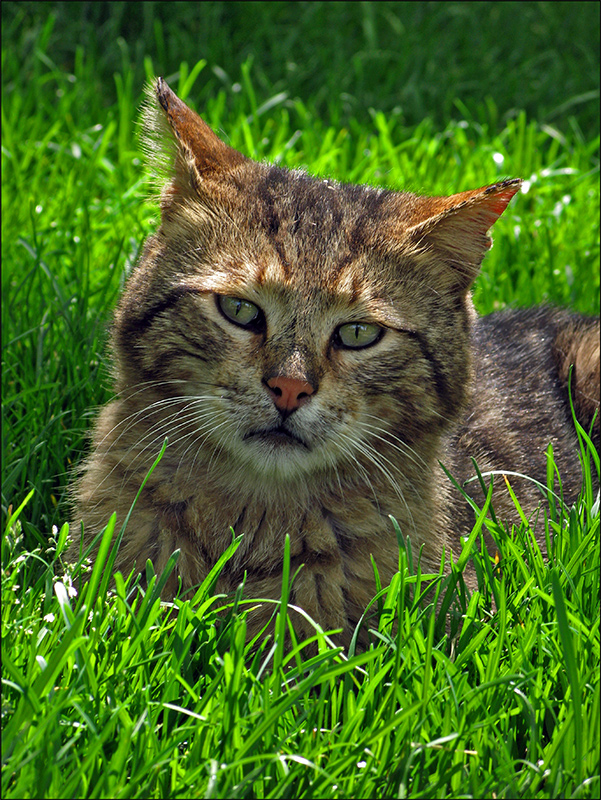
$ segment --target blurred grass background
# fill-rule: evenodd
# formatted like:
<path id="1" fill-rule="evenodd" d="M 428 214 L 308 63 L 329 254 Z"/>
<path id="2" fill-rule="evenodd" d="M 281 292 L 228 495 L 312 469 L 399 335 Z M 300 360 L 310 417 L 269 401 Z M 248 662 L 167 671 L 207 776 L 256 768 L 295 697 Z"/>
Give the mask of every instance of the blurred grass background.
<path id="1" fill-rule="evenodd" d="M 221 2 L 48 2 L 3 2 L 3 47 L 19 50 L 19 75 L 5 75 L 5 91 L 18 88 L 45 70 L 80 76 L 70 89 L 88 102 L 94 99 L 97 107 L 81 109 L 87 115 L 113 105 L 119 96 L 114 74 L 128 75 L 137 94 L 145 78 L 144 59 L 150 55 L 157 74 L 172 74 L 182 61 L 206 60 L 210 68 L 194 95 L 199 108 L 222 88 L 240 92 L 241 65 L 252 59 L 253 87 L 259 102 L 281 91 L 300 99 L 333 126 L 345 125 L 351 117 L 364 118 L 370 107 L 399 115 L 405 125 L 415 126 L 428 116 L 440 128 L 464 113 L 456 105 L 460 100 L 476 119 L 491 98 L 497 108 L 499 125 L 522 109 L 530 117 L 566 130 L 573 115 L 586 136 L 599 132 L 599 5 L 595 2 Z M 36 98 L 36 114 L 44 108 L 50 119 L 56 102 L 54 80 L 46 80 Z M 85 75 L 86 86 L 76 86 Z M 47 21 L 57 19 L 51 31 Z"/>
<path id="2" fill-rule="evenodd" d="M 168 2 L 3 2 L 2 43 L 3 456 L 3 510 L 36 489 L 23 520 L 26 544 L 44 542 L 52 526 L 69 517 L 61 502 L 71 471 L 83 452 L 90 413 L 109 397 L 106 328 L 116 297 L 144 239 L 156 222 L 156 208 L 148 202 L 136 122 L 146 79 L 160 74 L 232 144 L 247 154 L 352 182 L 368 182 L 433 194 L 446 194 L 486 184 L 505 176 L 524 176 L 529 191 L 519 196 L 495 227 L 495 245 L 476 288 L 475 299 L 482 314 L 506 304 L 559 303 L 593 314 L 599 311 L 599 5 L 591 2 L 358 2 Z"/>

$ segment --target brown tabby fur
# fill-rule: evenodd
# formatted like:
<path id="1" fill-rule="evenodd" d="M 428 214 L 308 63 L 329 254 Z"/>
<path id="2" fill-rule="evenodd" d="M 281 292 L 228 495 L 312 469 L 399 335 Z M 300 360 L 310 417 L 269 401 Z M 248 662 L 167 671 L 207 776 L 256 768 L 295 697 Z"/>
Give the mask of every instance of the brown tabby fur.
<path id="1" fill-rule="evenodd" d="M 371 554 L 384 584 L 398 567 L 397 541 L 388 515 L 394 515 L 425 570 L 438 571 L 443 546 L 457 554 L 475 516 L 439 467 L 439 459 L 461 483 L 475 474 L 469 457 L 475 457 L 481 470 L 521 471 L 546 482 L 546 446 L 552 441 L 568 499 L 579 490 L 580 469 L 567 392 L 568 365 L 574 364 L 573 395 L 580 420 L 587 430 L 599 401 L 599 322 L 557 310 L 508 311 L 477 319 L 469 291 L 490 244 L 488 231 L 521 185 L 516 179 L 448 197 L 423 197 L 319 179 L 248 159 L 225 144 L 158 78 L 146 119 L 152 163 L 169 178 L 161 196 L 161 225 L 148 242 L 116 311 L 112 336 L 117 396 L 101 413 L 95 427 L 93 449 L 75 489 L 77 520 L 84 519 L 86 543 L 100 531 L 114 510 L 121 524 L 166 435 L 170 444 L 135 506 L 116 565 L 125 573 L 151 559 L 159 572 L 176 547 L 182 552 L 164 596 L 196 587 L 231 541 L 230 525 L 244 540 L 218 581 L 218 591 L 231 592 L 246 578 L 246 597 L 279 598 L 285 533 L 291 537 L 292 573 L 302 564 L 290 597 L 326 629 L 342 628 L 345 644 L 375 591 Z M 218 309 L 217 295 L 253 302 L 264 314 L 252 330 L 233 323 Z M 384 331 L 378 342 L 354 350 L 342 345 L 338 330 L 349 322 L 375 324 Z M 526 513 L 534 513 L 541 496 L 531 482 L 514 480 Z M 499 479 L 494 501 L 499 518 L 516 512 Z M 266 622 L 274 607 L 268 604 L 251 618 L 251 634 Z M 283 408 L 279 385 L 295 387 L 292 404 Z M 468 485 L 481 505 L 482 495 L 474 482 Z M 311 632 L 299 616 L 299 630 Z"/>

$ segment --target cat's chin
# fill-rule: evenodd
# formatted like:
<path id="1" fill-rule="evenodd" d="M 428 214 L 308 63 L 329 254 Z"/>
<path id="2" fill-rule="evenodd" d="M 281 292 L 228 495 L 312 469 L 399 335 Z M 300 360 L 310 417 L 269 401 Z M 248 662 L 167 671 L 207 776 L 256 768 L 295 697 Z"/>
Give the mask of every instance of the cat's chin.
<path id="1" fill-rule="evenodd" d="M 306 479 L 319 468 L 321 459 L 303 439 L 282 426 L 277 426 L 272 428 L 251 432 L 245 435 L 237 450 L 237 455 L 241 457 L 246 467 L 252 470 L 253 475 L 261 481 L 268 479 L 279 482 L 285 482 L 302 478 Z"/>
<path id="2" fill-rule="evenodd" d="M 307 443 L 302 439 L 283 426 L 282 425 L 249 433 L 244 436 L 244 441 L 252 441 L 260 443 L 275 450 L 277 448 L 291 448 L 300 447 L 309 450 Z"/>

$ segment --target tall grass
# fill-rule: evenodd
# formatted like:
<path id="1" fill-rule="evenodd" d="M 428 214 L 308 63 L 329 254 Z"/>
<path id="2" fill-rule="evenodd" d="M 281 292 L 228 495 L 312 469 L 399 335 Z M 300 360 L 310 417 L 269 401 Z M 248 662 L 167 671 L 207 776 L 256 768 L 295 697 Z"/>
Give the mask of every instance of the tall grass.
<path id="1" fill-rule="evenodd" d="M 317 628 L 315 651 L 302 642 L 283 652 L 290 574 L 285 562 L 281 601 L 274 606 L 276 637 L 246 641 L 246 601 L 239 596 L 231 603 L 213 594 L 214 572 L 191 600 L 168 607 L 159 600 L 160 583 L 147 565 L 147 592 L 136 592 L 134 579 L 117 576 L 114 592 L 108 590 L 109 556 L 114 517 L 108 523 L 98 557 L 79 595 L 73 591 L 70 574 L 56 574 L 68 531 L 65 525 L 45 547 L 25 554 L 20 547 L 20 508 L 10 516 L 3 542 L 3 670 L 4 676 L 3 795 L 7 797 L 184 797 L 435 797 L 596 797 L 599 791 L 599 501 L 591 490 L 590 454 L 582 443 L 585 494 L 572 509 L 552 503 L 553 515 L 545 520 L 550 558 L 544 559 L 528 522 L 510 532 L 488 521 L 499 551 L 498 563 L 486 555 L 482 533 L 485 514 L 479 515 L 470 539 L 481 543 L 475 557 L 480 589 L 468 597 L 463 586 L 461 557 L 448 576 L 421 575 L 400 538 L 398 575 L 376 597 L 381 612 L 369 652 L 346 656 Z M 451 657 L 444 620 L 450 599 L 461 614 L 453 621 Z M 439 584 L 433 602 L 424 608 L 425 583 L 433 579 Z M 237 548 L 234 539 L 217 571 Z"/>
<path id="2" fill-rule="evenodd" d="M 158 575 L 143 596 L 126 575 L 109 591 L 103 558 L 85 577 L 79 595 L 61 558 L 67 537 L 65 489 L 84 450 L 91 415 L 111 394 L 105 329 L 118 294 L 158 213 L 145 182 L 136 122 L 144 80 L 161 73 L 233 146 L 254 157 L 342 179 L 442 195 L 481 186 L 507 176 L 526 178 L 525 189 L 495 226 L 495 242 L 474 292 L 481 313 L 503 306 L 549 302 L 599 314 L 598 15 L 593 3 L 384 3 L 160 3 L 68 4 L 2 3 L 3 449 L 3 793 L 7 796 L 155 797 L 490 796 L 593 797 L 599 794 L 599 540 L 598 461 L 583 442 L 583 495 L 573 508 L 549 505 L 547 561 L 531 538 L 532 520 L 512 532 L 482 519 L 497 541 L 502 567 L 476 552 L 480 589 L 469 598 L 460 577 L 467 553 L 447 578 L 437 577 L 438 603 L 424 608 L 417 558 L 400 539 L 399 574 L 374 602 L 380 617 L 372 650 L 362 655 L 342 654 L 318 631 L 315 649 L 286 653 L 270 640 L 245 644 L 245 597 L 228 605 L 207 580 L 193 601 L 167 608 L 158 601 Z M 285 578 L 278 627 L 288 624 Z M 478 551 L 481 531 L 477 525 L 472 538 Z"/>

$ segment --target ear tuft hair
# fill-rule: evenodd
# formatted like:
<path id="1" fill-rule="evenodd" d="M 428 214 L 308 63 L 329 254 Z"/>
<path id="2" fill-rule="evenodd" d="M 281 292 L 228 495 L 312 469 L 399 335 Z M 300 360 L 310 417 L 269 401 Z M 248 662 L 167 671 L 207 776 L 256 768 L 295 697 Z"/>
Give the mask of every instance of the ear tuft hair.
<path id="1" fill-rule="evenodd" d="M 146 87 L 147 100 L 143 112 L 145 150 L 150 171 L 162 189 L 166 180 L 170 182 L 174 191 L 184 196 L 203 193 L 203 185 L 208 180 L 214 189 L 215 183 L 226 180 L 235 169 L 249 160 L 242 154 L 225 144 L 200 117 L 178 98 L 163 79 L 160 77 Z"/>
<path id="2" fill-rule="evenodd" d="M 141 140 L 150 179 L 156 193 L 160 193 L 168 182 L 172 182 L 176 171 L 176 164 L 178 160 L 179 150 L 177 140 L 164 112 L 158 101 L 158 82 L 161 78 L 147 83 L 144 90 L 145 96 L 141 112 L 141 123 L 142 127 Z"/>

